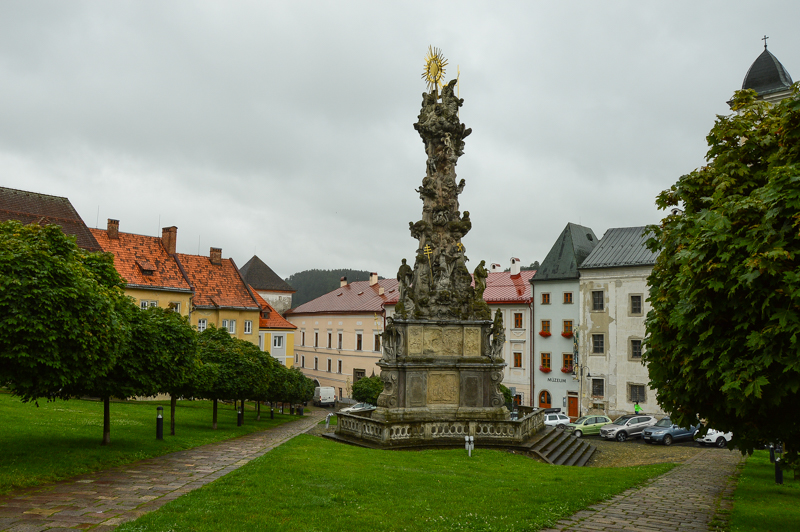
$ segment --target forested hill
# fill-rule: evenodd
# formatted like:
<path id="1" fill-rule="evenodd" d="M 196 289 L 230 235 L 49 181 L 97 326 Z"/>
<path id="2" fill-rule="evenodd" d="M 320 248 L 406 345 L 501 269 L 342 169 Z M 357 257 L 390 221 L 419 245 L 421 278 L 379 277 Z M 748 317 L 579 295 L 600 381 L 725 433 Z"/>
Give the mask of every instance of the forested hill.
<path id="1" fill-rule="evenodd" d="M 333 290 L 340 286 L 340 280 L 343 276 L 347 277 L 348 284 L 355 281 L 369 281 L 370 271 L 364 271 L 345 269 L 327 270 L 313 269 L 296 273 L 285 279 L 297 292 L 293 294 L 292 303 L 292 307 L 295 308 L 301 305 Z"/>

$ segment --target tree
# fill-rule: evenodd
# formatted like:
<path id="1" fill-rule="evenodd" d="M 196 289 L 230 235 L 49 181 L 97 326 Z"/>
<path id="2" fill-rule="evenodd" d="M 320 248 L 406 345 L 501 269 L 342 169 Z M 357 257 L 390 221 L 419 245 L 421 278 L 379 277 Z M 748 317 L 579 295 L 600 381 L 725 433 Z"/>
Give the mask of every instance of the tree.
<path id="1" fill-rule="evenodd" d="M 15 221 L 0 223 L 0 381 L 23 400 L 69 398 L 75 390 L 87 387 L 110 370 L 126 345 L 128 333 L 124 312 L 123 282 L 114 268 L 112 255 L 86 252 L 77 247 L 74 237 L 65 235 L 58 226 L 23 225 Z"/>
<path id="2" fill-rule="evenodd" d="M 657 390 L 658 402 L 683 427 L 704 418 L 715 429 L 734 432 L 732 443 L 744 452 L 769 441 L 796 442 L 800 428 L 800 267 L 800 101 L 796 83 L 793 96 L 774 106 L 756 99 L 753 91 L 737 92 L 732 102 L 734 115 L 718 117 L 707 139 L 710 147 L 707 156 L 708 165 L 686 175 L 656 198 L 659 209 L 674 209 L 658 226 L 648 227 L 653 235 L 647 245 L 659 255 L 649 280 L 652 309 L 647 318 L 647 349 L 642 358 L 649 367 L 650 385 Z M 792 449 L 788 460 L 797 461 L 797 449 Z"/>
<path id="3" fill-rule="evenodd" d="M 370 377 L 363 377 L 353 384 L 352 389 L 352 395 L 355 400 L 359 402 L 365 402 L 373 405 L 377 405 L 377 398 L 383 390 L 383 383 L 379 376 L 374 376 Z"/>

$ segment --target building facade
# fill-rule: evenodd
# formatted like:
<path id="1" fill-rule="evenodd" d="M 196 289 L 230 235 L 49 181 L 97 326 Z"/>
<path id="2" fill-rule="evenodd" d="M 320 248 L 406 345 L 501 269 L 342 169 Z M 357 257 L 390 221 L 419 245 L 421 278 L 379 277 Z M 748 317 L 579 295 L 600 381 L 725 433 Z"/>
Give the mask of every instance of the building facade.
<path id="1" fill-rule="evenodd" d="M 645 335 L 645 318 L 649 310 L 647 278 L 653 268 L 656 256 L 644 246 L 647 238 L 643 227 L 609 229 L 594 249 L 580 266 L 580 295 L 579 356 L 584 382 L 580 398 L 582 414 L 605 414 L 611 417 L 633 412 L 637 402 L 645 413 L 663 414 L 656 400 L 655 390 L 650 389 L 647 367 L 642 362 L 643 342 Z"/>
<path id="2" fill-rule="evenodd" d="M 352 384 L 361 378 L 380 374 L 380 368 L 376 365 L 382 355 L 381 337 L 387 316 L 386 305 L 393 306 L 398 297 L 396 278 L 379 280 L 376 273 L 371 273 L 370 280 L 350 283 L 343 279 L 339 288 L 287 312 L 286 317 L 291 324 L 297 327 L 294 354 L 294 366 L 300 368 L 306 376 L 314 380 L 317 386 L 330 386 L 335 388 L 337 399 L 352 397 Z"/>
<path id="3" fill-rule="evenodd" d="M 276 311 L 282 314 L 292 307 L 292 295 L 297 291 L 279 276 L 255 254 L 245 265 L 240 268 L 240 272 L 246 283 L 264 300 Z"/>
<path id="4" fill-rule="evenodd" d="M 530 405 L 545 408 L 559 408 L 571 418 L 577 418 L 581 413 L 579 398 L 582 384 L 576 357 L 576 332 L 581 321 L 579 276 L 578 267 L 597 245 L 598 240 L 591 228 L 568 223 L 550 250 L 531 281 L 533 293 L 534 332 L 533 337 L 533 385 L 535 392 L 535 402 Z"/>
<path id="5" fill-rule="evenodd" d="M 262 351 L 268 351 L 270 355 L 284 365 L 290 368 L 294 366 L 294 350 L 296 326 L 293 325 L 284 318 L 265 300 L 254 290 L 255 299 L 261 306 L 261 315 L 259 321 L 259 346 Z"/>

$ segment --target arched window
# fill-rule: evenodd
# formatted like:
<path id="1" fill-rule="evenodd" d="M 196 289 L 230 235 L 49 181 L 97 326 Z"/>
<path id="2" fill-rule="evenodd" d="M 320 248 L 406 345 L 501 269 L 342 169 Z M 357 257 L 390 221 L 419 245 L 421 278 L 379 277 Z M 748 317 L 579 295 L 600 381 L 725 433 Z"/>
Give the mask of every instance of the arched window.
<path id="1" fill-rule="evenodd" d="M 539 406 L 542 408 L 551 408 L 551 394 L 547 391 L 542 391 L 539 396 Z"/>

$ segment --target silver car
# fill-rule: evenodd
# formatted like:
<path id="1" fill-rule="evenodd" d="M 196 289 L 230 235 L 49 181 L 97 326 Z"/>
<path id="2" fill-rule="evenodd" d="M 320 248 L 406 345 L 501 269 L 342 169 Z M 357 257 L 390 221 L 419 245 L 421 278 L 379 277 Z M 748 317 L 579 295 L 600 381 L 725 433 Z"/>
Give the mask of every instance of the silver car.
<path id="1" fill-rule="evenodd" d="M 657 420 L 654 416 L 634 414 L 632 415 L 626 415 L 622 416 L 610 424 L 603 426 L 600 431 L 600 437 L 604 439 L 615 439 L 620 442 L 622 442 L 629 438 L 640 436 L 645 428 L 655 425 Z"/>
<path id="2" fill-rule="evenodd" d="M 545 414 L 544 418 L 544 424 L 547 426 L 554 426 L 558 429 L 562 429 L 570 422 L 570 418 L 564 414 L 556 413 L 551 414 Z"/>

